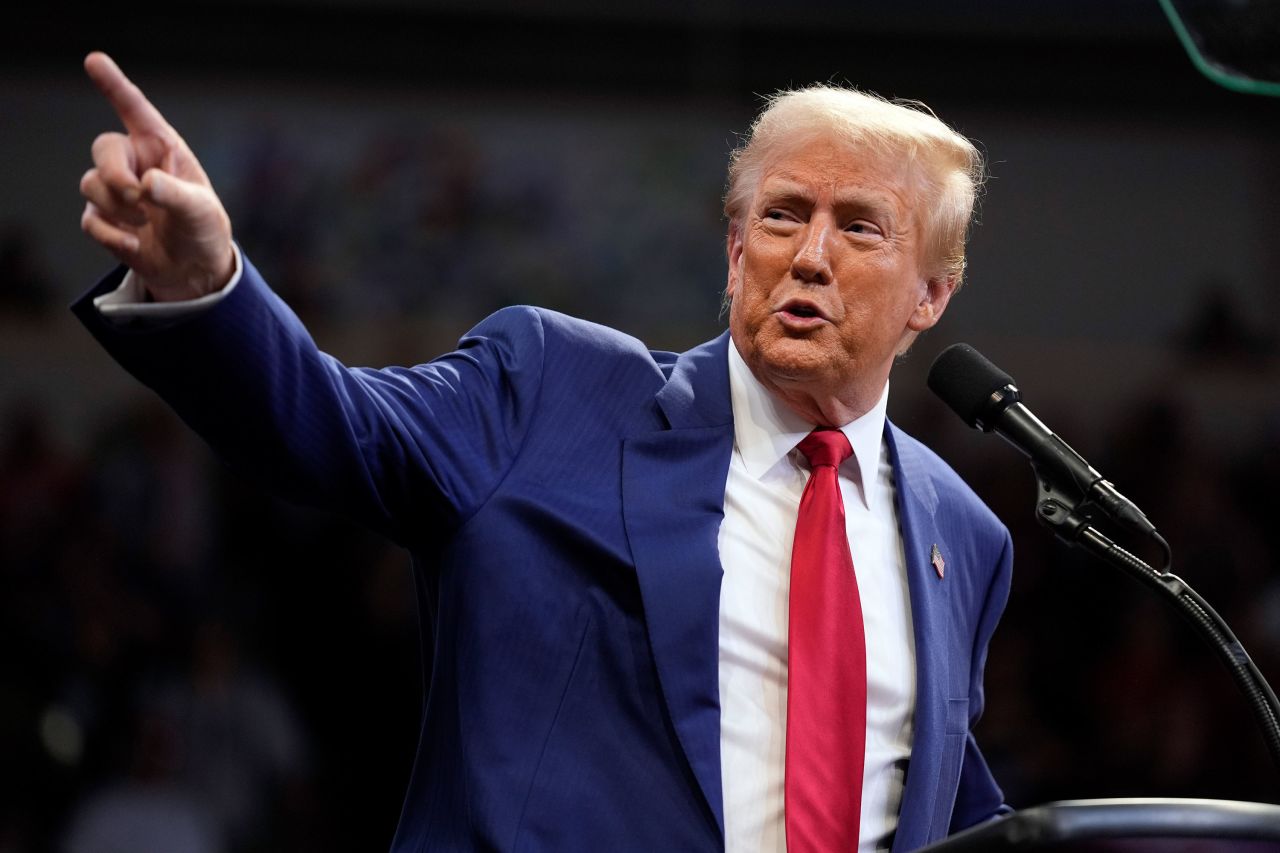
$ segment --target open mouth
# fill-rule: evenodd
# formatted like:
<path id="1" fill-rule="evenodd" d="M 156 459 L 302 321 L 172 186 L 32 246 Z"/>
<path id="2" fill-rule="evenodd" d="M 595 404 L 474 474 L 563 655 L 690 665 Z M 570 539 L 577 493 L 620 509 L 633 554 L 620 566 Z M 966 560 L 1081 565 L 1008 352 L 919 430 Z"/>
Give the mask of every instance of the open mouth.
<path id="1" fill-rule="evenodd" d="M 824 315 L 813 303 L 797 300 L 785 302 L 778 311 L 783 314 L 788 315 L 793 318 L 802 319 L 825 319 Z"/>

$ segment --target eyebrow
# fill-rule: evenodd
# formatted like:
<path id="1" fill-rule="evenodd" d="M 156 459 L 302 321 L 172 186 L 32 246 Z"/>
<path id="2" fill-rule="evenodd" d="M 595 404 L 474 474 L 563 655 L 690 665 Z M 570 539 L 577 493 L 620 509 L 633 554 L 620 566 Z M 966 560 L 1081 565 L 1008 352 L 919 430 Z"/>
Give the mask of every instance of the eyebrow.
<path id="1" fill-rule="evenodd" d="M 767 198 L 780 198 L 810 200 L 814 198 L 814 193 L 801 183 L 779 178 L 770 178 L 765 181 L 761 188 L 761 195 Z"/>
<path id="2" fill-rule="evenodd" d="M 896 224 L 895 203 L 882 193 L 858 188 L 836 190 L 835 204 L 839 208 L 854 208 L 886 217 Z M 761 200 L 766 201 L 794 200 L 812 203 L 816 194 L 803 183 L 790 179 L 784 173 L 765 180 L 761 188 Z"/>

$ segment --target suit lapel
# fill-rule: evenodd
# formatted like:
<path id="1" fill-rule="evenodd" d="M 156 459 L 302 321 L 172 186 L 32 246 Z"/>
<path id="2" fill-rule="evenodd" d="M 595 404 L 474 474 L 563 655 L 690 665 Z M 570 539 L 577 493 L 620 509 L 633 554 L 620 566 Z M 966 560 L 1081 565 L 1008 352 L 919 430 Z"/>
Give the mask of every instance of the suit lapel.
<path id="1" fill-rule="evenodd" d="M 717 538 L 723 517 L 724 491 L 734 436 L 729 391 L 726 335 L 679 356 L 669 380 L 655 398 L 670 428 L 626 439 L 623 450 L 623 513 L 643 601 L 650 642 L 663 694 L 678 740 L 709 811 L 723 837 L 718 680 L 718 618 L 721 571 Z M 950 665 L 949 583 L 939 578 L 929 558 L 934 543 L 948 551 L 935 522 L 939 499 L 926 463 L 909 442 L 900 441 L 897 428 L 886 422 L 886 436 L 894 469 L 898 510 L 905 552 L 917 663 L 917 692 L 912 749 L 894 851 L 909 850 L 927 843 L 935 811 L 945 731 Z"/>
<path id="2" fill-rule="evenodd" d="M 898 510 L 905 553 L 915 641 L 917 690 L 912 747 L 898 827 L 893 846 L 894 851 L 915 849 L 927 842 L 935 811 L 945 731 L 950 665 L 950 627 L 949 588 L 954 585 L 939 577 L 930 560 L 932 548 L 936 543 L 945 553 L 948 549 L 937 528 L 936 515 L 939 499 L 924 461 L 910 443 L 902 441 L 896 427 L 886 423 L 886 436 L 895 473 Z"/>
<path id="3" fill-rule="evenodd" d="M 724 491 L 734 436 L 729 390 L 726 335 L 680 356 L 656 400 L 670 428 L 626 439 L 623 450 L 623 509 L 626 529 L 635 563 L 652 650 L 662 691 L 678 740 L 717 827 L 723 836 L 718 679 L 718 613 L 722 572 L 718 550 L 718 534 L 723 515 Z"/>

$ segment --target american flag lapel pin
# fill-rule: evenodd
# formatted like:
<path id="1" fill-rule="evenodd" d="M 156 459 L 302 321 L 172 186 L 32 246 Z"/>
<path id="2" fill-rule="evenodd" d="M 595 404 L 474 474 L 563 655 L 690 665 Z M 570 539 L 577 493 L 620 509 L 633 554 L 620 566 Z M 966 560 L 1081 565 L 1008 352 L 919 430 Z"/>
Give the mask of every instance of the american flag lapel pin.
<path id="1" fill-rule="evenodd" d="M 945 561 L 936 543 L 932 545 L 930 557 L 930 561 L 939 578 L 942 579 L 945 573 Z"/>

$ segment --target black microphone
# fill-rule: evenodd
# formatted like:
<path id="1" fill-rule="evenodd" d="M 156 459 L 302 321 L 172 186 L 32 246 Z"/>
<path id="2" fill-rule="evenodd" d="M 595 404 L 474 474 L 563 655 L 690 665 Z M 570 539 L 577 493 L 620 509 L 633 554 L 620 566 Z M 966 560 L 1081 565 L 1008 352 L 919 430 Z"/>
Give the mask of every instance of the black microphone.
<path id="1" fill-rule="evenodd" d="M 1146 535 L 1156 535 L 1155 527 L 1138 508 L 1021 403 L 1021 395 L 1012 378 L 967 344 L 959 343 L 948 347 L 934 361 L 927 379 L 928 386 L 970 426 L 988 432 L 995 431 L 1029 458 L 1038 474 L 1055 486 L 1073 492 L 1077 498 L 1090 502 L 1112 519 Z"/>

